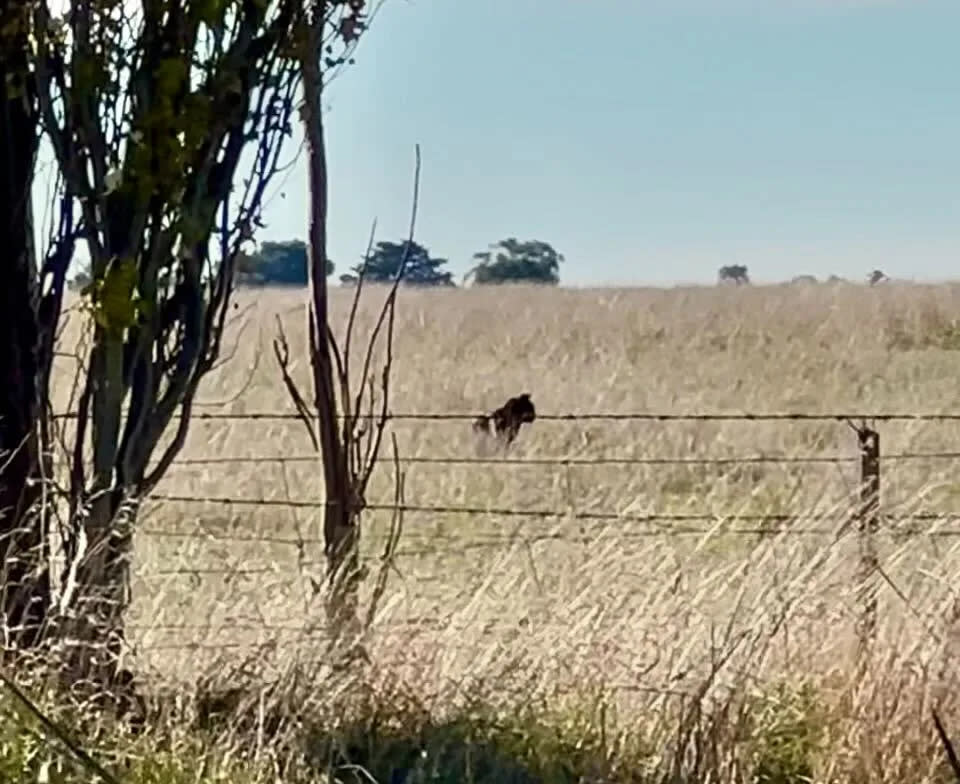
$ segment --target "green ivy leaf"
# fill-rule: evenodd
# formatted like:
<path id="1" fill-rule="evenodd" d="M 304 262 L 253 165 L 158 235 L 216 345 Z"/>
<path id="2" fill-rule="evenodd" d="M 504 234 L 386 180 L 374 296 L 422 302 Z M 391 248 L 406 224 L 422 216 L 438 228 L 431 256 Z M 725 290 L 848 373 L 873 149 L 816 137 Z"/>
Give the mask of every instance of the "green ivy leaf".
<path id="1" fill-rule="evenodd" d="M 143 301 L 136 291 L 138 271 L 135 261 L 129 258 L 122 260 L 114 259 L 109 263 L 104 276 L 84 288 L 91 293 L 92 316 L 98 325 L 112 335 L 119 337 L 128 329 L 134 326 L 142 312 L 141 306 Z"/>

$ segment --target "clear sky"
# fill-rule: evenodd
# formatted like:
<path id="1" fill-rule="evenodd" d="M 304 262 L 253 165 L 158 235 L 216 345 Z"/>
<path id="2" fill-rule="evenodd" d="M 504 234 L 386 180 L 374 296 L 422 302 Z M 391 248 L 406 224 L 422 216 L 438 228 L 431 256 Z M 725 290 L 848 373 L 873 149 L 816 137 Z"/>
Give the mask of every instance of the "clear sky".
<path id="1" fill-rule="evenodd" d="M 417 239 L 460 275 L 470 267 L 472 253 L 505 236 L 550 241 L 565 257 L 562 282 L 575 285 L 712 282 L 720 264 L 747 263 L 755 280 L 779 280 L 802 274 L 862 278 L 875 266 L 898 278 L 933 279 L 956 277 L 960 262 L 960 1 L 942 0 L 387 0 L 357 53 L 357 61 L 329 89 L 327 123 L 331 178 L 330 253 L 340 272 L 358 260 L 375 215 L 381 239 L 402 240 L 408 223 L 415 142 L 423 148 L 422 195 Z M 265 211 L 266 228 L 257 239 L 306 238 L 306 171 L 301 158 Z"/>
<path id="2" fill-rule="evenodd" d="M 955 0 L 553 0 L 387 0 L 350 68 L 335 81 L 328 94 L 328 142 L 331 167 L 331 255 L 341 268 L 356 262 L 375 215 L 383 239 L 402 239 L 408 218 L 415 141 L 423 147 L 422 197 L 417 239 L 462 274 L 474 252 L 505 236 L 544 239 L 566 255 L 561 278 L 570 284 L 708 282 L 725 263 L 747 263 L 755 280 L 777 280 L 804 273 L 862 278 L 875 266 L 898 278 L 953 278 L 960 269 L 960 3 Z M 285 185 L 286 199 L 271 201 L 264 238 L 305 237 L 305 179 L 302 161 Z"/>

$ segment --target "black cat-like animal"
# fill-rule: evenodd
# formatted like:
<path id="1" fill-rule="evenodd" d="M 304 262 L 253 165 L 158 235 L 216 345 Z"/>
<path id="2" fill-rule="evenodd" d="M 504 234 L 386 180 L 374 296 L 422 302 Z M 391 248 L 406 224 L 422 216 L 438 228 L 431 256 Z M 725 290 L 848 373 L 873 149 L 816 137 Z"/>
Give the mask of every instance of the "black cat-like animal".
<path id="1" fill-rule="evenodd" d="M 510 444 L 516 439 L 522 425 L 534 422 L 536 418 L 536 410 L 529 393 L 524 393 L 515 397 L 510 398 L 505 404 L 488 415 L 482 415 L 474 421 L 473 428 L 476 432 L 486 434 L 493 434 L 506 445 Z"/>

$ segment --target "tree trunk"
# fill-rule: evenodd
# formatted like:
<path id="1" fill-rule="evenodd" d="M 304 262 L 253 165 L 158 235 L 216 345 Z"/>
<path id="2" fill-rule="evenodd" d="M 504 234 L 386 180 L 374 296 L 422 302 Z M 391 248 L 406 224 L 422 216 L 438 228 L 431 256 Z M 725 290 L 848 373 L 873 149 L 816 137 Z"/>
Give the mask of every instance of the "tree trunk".
<path id="1" fill-rule="evenodd" d="M 3 611 L 7 629 L 7 643 L 17 647 L 32 647 L 39 642 L 51 603 L 44 512 L 39 508 L 41 496 L 40 471 L 41 451 L 38 424 L 45 390 L 38 389 L 42 366 L 38 345 L 37 302 L 39 297 L 33 231 L 31 196 L 38 132 L 32 86 L 28 81 L 26 7 L 21 2 L 8 4 L 0 15 L 0 107 L 0 153 L 5 157 L 0 170 L 0 309 L 0 455 L 0 558 L 2 565 Z"/>
<path id="2" fill-rule="evenodd" d="M 76 574 L 78 596 L 72 607 L 73 615 L 68 635 L 77 647 L 71 653 L 71 676 L 74 680 L 83 678 L 96 688 L 112 690 L 122 672 L 119 665 L 125 642 L 124 613 L 130 603 L 130 559 L 132 552 L 132 533 L 136 515 L 136 505 L 126 500 L 118 489 L 106 493 L 91 504 L 85 523 L 88 545 L 79 562 Z"/>
<path id="3" fill-rule="evenodd" d="M 74 552 L 73 597 L 68 637 L 74 641 L 74 649 L 70 651 L 71 678 L 88 680 L 99 688 L 111 688 L 117 674 L 118 659 L 124 646 L 124 614 L 130 599 L 129 564 L 132 553 L 132 532 L 137 510 L 135 505 L 128 497 L 130 487 L 116 469 L 124 395 L 123 378 L 123 339 L 108 328 L 99 327 L 89 369 L 92 397 L 92 483 L 82 518 L 85 546 L 82 552 Z"/>
<path id="4" fill-rule="evenodd" d="M 339 433 L 332 361 L 329 342 L 326 269 L 327 257 L 326 243 L 328 186 L 323 121 L 321 110 L 322 87 L 320 35 L 326 11 L 326 2 L 316 0 L 306 33 L 302 67 L 304 98 L 305 138 L 308 157 L 308 182 L 310 202 L 308 262 L 311 298 L 309 331 L 311 361 L 316 409 L 318 413 L 317 435 L 322 451 L 326 498 L 324 533 L 329 589 L 327 600 L 327 612 L 330 634 L 334 641 L 344 637 L 352 638 L 358 628 L 359 551 L 358 510 L 354 508 L 346 450 Z"/>

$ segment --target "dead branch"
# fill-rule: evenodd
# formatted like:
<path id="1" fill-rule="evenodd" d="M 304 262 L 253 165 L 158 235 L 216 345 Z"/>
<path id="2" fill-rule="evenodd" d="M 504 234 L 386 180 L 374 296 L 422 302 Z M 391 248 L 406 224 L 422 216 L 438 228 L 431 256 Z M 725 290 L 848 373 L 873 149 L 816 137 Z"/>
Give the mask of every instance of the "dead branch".
<path id="1" fill-rule="evenodd" d="M 352 337 L 355 326 L 360 296 L 369 262 L 372 255 L 378 219 L 374 218 L 371 228 L 362 264 L 359 270 L 352 298 L 347 324 L 343 350 L 344 359 L 343 380 L 343 389 L 344 407 L 348 406 L 351 398 L 350 391 L 350 378 L 349 373 Z M 345 431 L 349 424 L 345 423 Z M 348 426 L 352 429 L 352 422 Z"/>
<path id="2" fill-rule="evenodd" d="M 283 381 L 292 400 L 297 410 L 298 415 L 305 426 L 310 436 L 314 450 L 320 451 L 320 444 L 310 409 L 291 374 L 289 367 L 289 345 L 283 327 L 281 319 L 277 316 L 278 337 L 273 340 L 274 352 L 280 367 Z"/>
<path id="3" fill-rule="evenodd" d="M 951 769 L 957 782 L 960 782 L 960 760 L 953 745 L 935 708 L 932 712 L 934 722 L 937 733 L 945 752 Z"/>
<path id="4" fill-rule="evenodd" d="M 373 437 L 368 442 L 362 458 L 358 454 L 353 470 L 361 495 L 365 492 L 368 482 L 376 463 L 386 424 L 389 418 L 389 381 L 392 372 L 396 295 L 406 269 L 415 232 L 419 201 L 421 158 L 420 147 L 418 143 L 415 147 L 415 164 L 413 194 L 408 236 L 401 263 L 368 342 L 362 371 L 358 386 L 359 390 L 353 410 L 359 413 L 363 391 L 369 380 L 373 354 L 379 334 L 386 321 L 387 327 L 385 351 L 386 356 L 381 378 L 381 388 L 380 411 L 372 423 Z M 372 413 L 374 395 L 371 387 L 369 399 Z"/>
<path id="5" fill-rule="evenodd" d="M 364 261 L 350 308 L 342 352 L 329 323 L 325 286 L 314 286 L 309 314 L 310 357 L 314 372 L 314 399 L 312 411 L 291 373 L 289 345 L 279 316 L 273 347 L 283 381 L 300 418 L 307 427 L 315 450 L 323 453 L 327 498 L 325 532 L 332 602 L 327 609 L 345 600 L 355 607 L 348 612 L 359 634 L 372 625 L 385 590 L 403 528 L 404 477 L 400 469 L 396 438 L 392 438 L 395 475 L 395 511 L 376 575 L 372 597 L 361 622 L 356 613 L 356 587 L 367 572 L 358 561 L 359 516 L 366 506 L 365 493 L 378 459 L 389 414 L 390 381 L 394 357 L 396 295 L 407 265 L 414 235 L 419 202 L 421 155 L 417 144 L 409 239 L 399 268 L 363 354 L 362 372 L 354 395 L 351 376 L 352 342 L 356 325 L 363 279 L 374 241 L 376 222 L 372 226 Z M 311 228 L 311 239 L 318 241 L 311 253 L 311 279 L 315 279 L 320 265 L 325 265 L 325 226 Z M 314 129 L 315 161 L 315 185 L 323 185 L 322 138 Z M 382 337 L 386 341 L 384 365 L 379 378 L 379 395 L 373 372 L 373 355 Z M 340 637 L 342 623 L 351 623 L 340 608 L 330 616 L 336 625 L 331 628 L 331 645 Z M 349 527 L 347 532 L 330 528 L 330 501 L 342 505 L 336 512 L 336 525 Z M 326 368 L 332 377 L 326 380 L 320 363 L 322 348 L 327 349 Z M 330 427 L 323 436 L 313 424 L 320 422 Z M 339 428 L 331 420 L 339 415 L 345 420 Z M 368 660 L 362 647 L 354 650 L 362 659 Z M 325 209 L 325 193 L 315 194 Z M 365 413 L 367 427 L 358 426 Z M 351 574 L 339 573 L 347 566 Z M 340 587 L 341 579 L 350 587 Z"/>
<path id="6" fill-rule="evenodd" d="M 420 148 L 418 143 L 415 147 L 415 165 L 413 195 L 408 238 L 397 274 L 395 277 L 368 342 L 359 384 L 359 391 L 353 410 L 360 410 L 360 396 L 369 376 L 373 352 L 376 346 L 378 336 L 386 319 L 392 315 L 396 300 L 396 295 L 406 269 L 414 236 L 419 202 L 419 195 L 421 160 Z M 392 350 L 392 340 L 388 340 L 387 352 Z"/>
<path id="7" fill-rule="evenodd" d="M 403 530 L 403 512 L 405 505 L 405 476 L 400 467 L 399 452 L 395 435 L 391 433 L 394 473 L 395 480 L 394 489 L 394 509 L 390 527 L 382 554 L 373 592 L 368 606 L 363 629 L 369 631 L 375 619 L 378 608 L 386 589 L 389 572 L 396 569 L 395 564 L 395 557 L 397 549 Z"/>
<path id="8" fill-rule="evenodd" d="M 98 777 L 108 784 L 119 784 L 119 779 L 109 772 L 77 743 L 63 727 L 47 715 L 17 684 L 14 679 L 0 671 L 0 680 L 8 692 L 12 694 L 18 703 L 37 720 L 46 734 L 63 745 L 88 773 Z"/>

